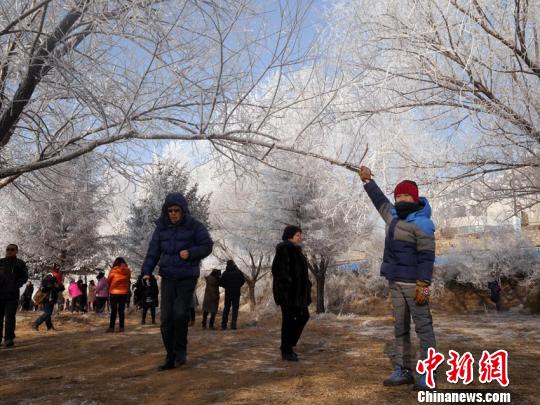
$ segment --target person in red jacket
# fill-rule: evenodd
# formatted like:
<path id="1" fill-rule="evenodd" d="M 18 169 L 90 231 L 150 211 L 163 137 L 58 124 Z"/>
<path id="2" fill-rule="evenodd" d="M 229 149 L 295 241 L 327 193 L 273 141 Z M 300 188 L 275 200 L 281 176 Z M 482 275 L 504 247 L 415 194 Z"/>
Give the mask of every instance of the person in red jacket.
<path id="1" fill-rule="evenodd" d="M 131 272 L 126 262 L 122 257 L 117 257 L 114 262 L 108 277 L 109 294 L 111 307 L 110 324 L 106 332 L 114 332 L 117 315 L 119 319 L 119 327 L 118 332 L 124 332 L 125 308 L 130 289 L 130 282 Z"/>

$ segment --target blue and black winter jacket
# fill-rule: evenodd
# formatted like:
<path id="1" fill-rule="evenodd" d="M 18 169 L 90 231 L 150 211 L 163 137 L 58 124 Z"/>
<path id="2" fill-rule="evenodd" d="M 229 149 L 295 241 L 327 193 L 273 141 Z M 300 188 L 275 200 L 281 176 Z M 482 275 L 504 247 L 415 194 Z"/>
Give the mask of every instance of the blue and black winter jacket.
<path id="1" fill-rule="evenodd" d="M 405 220 L 400 220 L 394 207 L 375 182 L 372 180 L 363 186 L 386 224 L 385 248 L 381 268 L 381 275 L 390 281 L 414 282 L 421 280 L 431 282 L 435 255 L 434 225 L 431 219 L 431 208 L 426 198 L 420 197 L 419 201 L 420 209 L 408 215 Z"/>
<path id="2" fill-rule="evenodd" d="M 200 261 L 212 253 L 213 242 L 205 226 L 191 217 L 186 199 L 179 193 L 170 193 L 163 204 L 161 216 L 156 222 L 156 227 L 151 239 L 146 257 L 142 267 L 142 275 L 150 275 L 159 261 L 159 275 L 166 279 L 178 280 L 187 279 L 197 279 L 200 274 Z M 174 225 L 169 221 L 167 210 L 172 205 L 180 206 L 183 212 L 183 216 L 180 224 Z M 179 252 L 183 250 L 189 250 L 189 257 L 186 261 L 181 259 Z"/>

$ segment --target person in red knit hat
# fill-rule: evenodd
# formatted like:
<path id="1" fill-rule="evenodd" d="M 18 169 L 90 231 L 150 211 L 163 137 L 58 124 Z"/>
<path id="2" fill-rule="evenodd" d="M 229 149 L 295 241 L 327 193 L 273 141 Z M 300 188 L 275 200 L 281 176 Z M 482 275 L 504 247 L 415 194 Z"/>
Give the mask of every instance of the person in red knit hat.
<path id="1" fill-rule="evenodd" d="M 391 203 L 373 180 L 370 169 L 362 165 L 359 174 L 369 197 L 387 225 L 383 261 L 381 265 L 381 273 L 389 282 L 394 317 L 395 343 L 392 358 L 394 369 L 390 376 L 382 382 L 386 386 L 394 386 L 414 383 L 413 372 L 416 368 L 412 356 L 410 333 L 411 316 L 415 324 L 415 330 L 420 341 L 421 359 L 425 359 L 429 348 L 435 348 L 436 343 L 429 304 L 429 286 L 431 282 L 435 253 L 434 225 L 431 219 L 431 208 L 426 198 L 420 197 L 417 184 L 410 180 L 401 181 L 394 189 L 395 204 Z M 426 373 L 417 376 L 415 389 L 423 390 L 430 389 L 426 382 Z"/>

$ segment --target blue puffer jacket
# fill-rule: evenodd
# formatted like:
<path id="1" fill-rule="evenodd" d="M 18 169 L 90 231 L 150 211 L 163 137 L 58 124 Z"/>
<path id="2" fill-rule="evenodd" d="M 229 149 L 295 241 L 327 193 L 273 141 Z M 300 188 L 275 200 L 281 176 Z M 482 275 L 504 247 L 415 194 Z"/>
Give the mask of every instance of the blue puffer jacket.
<path id="1" fill-rule="evenodd" d="M 375 182 L 372 180 L 364 185 L 365 190 L 387 225 L 383 261 L 381 268 L 381 275 L 385 277 L 390 281 L 398 281 L 415 283 L 417 279 L 431 282 L 435 255 L 434 225 L 431 219 L 431 208 L 426 198 L 420 197 L 419 202 L 421 209 L 408 215 L 405 220 L 400 220 L 394 207 Z"/>
<path id="2" fill-rule="evenodd" d="M 212 252 L 213 242 L 205 226 L 191 217 L 186 199 L 179 193 L 170 193 L 166 198 L 162 208 L 162 214 L 156 222 L 156 227 L 151 239 L 146 257 L 142 267 L 142 275 L 150 275 L 159 261 L 159 275 L 166 279 L 180 280 L 185 279 L 197 279 L 200 274 L 200 261 L 206 257 Z M 167 208 L 174 205 L 181 206 L 183 213 L 182 221 L 176 225 L 171 224 L 168 218 Z M 180 258 L 181 250 L 189 250 L 189 257 L 186 261 Z"/>

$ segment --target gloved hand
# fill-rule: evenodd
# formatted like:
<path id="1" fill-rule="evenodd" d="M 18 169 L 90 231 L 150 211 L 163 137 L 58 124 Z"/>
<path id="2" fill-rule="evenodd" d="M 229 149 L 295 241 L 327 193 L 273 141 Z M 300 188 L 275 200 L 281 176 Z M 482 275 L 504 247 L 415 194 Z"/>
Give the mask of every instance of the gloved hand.
<path id="1" fill-rule="evenodd" d="M 427 282 L 422 280 L 418 280 L 416 281 L 416 285 L 415 302 L 419 305 L 423 305 L 427 303 L 428 303 L 430 294 L 429 285 L 431 285 Z"/>
<path id="2" fill-rule="evenodd" d="M 361 176 L 361 180 L 365 183 L 369 182 L 372 178 L 372 176 L 373 176 L 371 171 L 368 167 L 364 166 L 361 166 L 359 172 L 358 171 L 360 178 Z"/>

